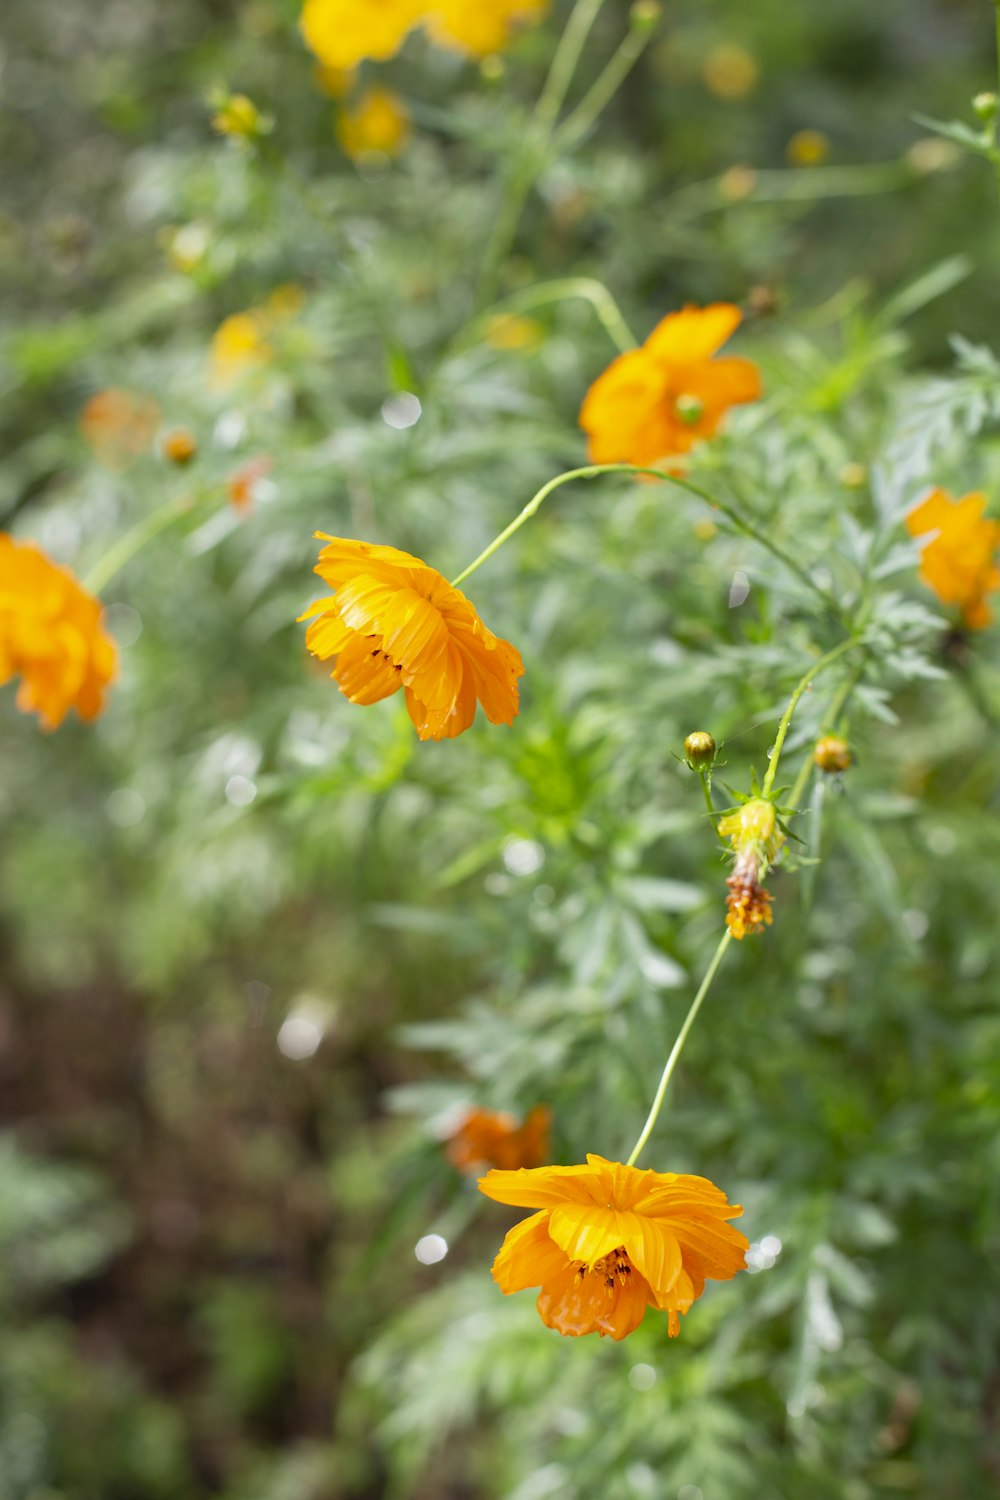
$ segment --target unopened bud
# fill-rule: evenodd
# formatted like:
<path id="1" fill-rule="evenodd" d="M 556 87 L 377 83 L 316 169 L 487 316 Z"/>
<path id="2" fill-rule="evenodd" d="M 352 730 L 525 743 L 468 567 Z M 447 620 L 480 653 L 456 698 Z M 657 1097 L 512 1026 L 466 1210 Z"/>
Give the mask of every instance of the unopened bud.
<path id="1" fill-rule="evenodd" d="M 852 754 L 847 741 L 836 735 L 828 735 L 822 737 L 815 745 L 813 756 L 815 765 L 825 773 L 831 774 L 845 772 L 852 763 Z"/>
<path id="2" fill-rule="evenodd" d="M 973 109 L 980 120 L 987 124 L 995 120 L 1000 103 L 995 93 L 987 91 L 976 95 L 972 102 Z"/>
<path id="3" fill-rule="evenodd" d="M 658 0 L 635 0 L 630 11 L 630 25 L 635 30 L 650 31 L 658 24 L 662 11 L 662 7 Z"/>
<path id="4" fill-rule="evenodd" d="M 197 443 L 195 437 L 188 429 L 178 428 L 172 430 L 165 435 L 162 441 L 162 450 L 165 458 L 179 466 L 185 466 L 191 462 L 197 453 Z"/>
<path id="5" fill-rule="evenodd" d="M 684 741 L 684 754 L 686 763 L 692 770 L 699 770 L 707 768 L 714 762 L 717 752 L 716 742 L 711 734 L 705 731 L 696 731 L 689 734 Z"/>
<path id="6" fill-rule="evenodd" d="M 257 107 L 248 96 L 242 94 L 220 95 L 214 101 L 217 110 L 212 119 L 213 128 L 220 134 L 248 141 L 254 140 L 269 133 L 274 121 L 260 113 Z"/>

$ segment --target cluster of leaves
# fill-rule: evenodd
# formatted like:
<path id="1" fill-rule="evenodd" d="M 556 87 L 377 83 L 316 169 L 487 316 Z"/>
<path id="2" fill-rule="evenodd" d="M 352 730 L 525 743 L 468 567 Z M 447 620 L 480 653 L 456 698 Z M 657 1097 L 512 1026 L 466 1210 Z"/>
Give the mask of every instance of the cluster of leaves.
<path id="1" fill-rule="evenodd" d="M 1000 843 L 983 810 L 997 807 L 995 635 L 957 639 L 919 587 L 903 517 L 930 482 L 999 491 L 1000 365 L 981 341 L 994 312 L 992 182 L 980 163 L 922 155 L 910 113 L 961 114 L 990 32 L 988 6 L 903 3 L 679 4 L 598 133 L 543 170 L 501 288 L 532 321 L 525 346 L 505 349 L 470 325 L 474 277 L 500 191 L 489 165 L 513 159 L 567 7 L 521 41 L 499 82 L 417 43 L 383 72 L 407 96 L 417 129 L 403 160 L 357 170 L 339 155 L 288 5 L 135 4 L 84 20 L 54 0 L 12 0 L 18 107 L 0 137 L 14 198 L 0 229 L 0 286 L 19 306 L 1 353 L 4 522 L 83 570 L 157 507 L 192 495 L 193 509 L 125 567 L 106 595 L 124 666 L 107 715 L 44 740 L 5 695 L 0 802 L 0 1078 L 9 1137 L 0 1156 L 0 1492 L 14 1500 L 127 1496 L 356 1500 L 375 1495 L 639 1498 L 988 1496 L 996 1487 L 1000 1321 L 985 1294 L 997 1251 L 998 1023 L 989 971 Z M 526 1296 L 504 1302 L 486 1271 L 505 1224 L 446 1163 L 438 1136 L 462 1103 L 555 1110 L 554 1160 L 627 1152 L 721 920 L 725 868 L 680 746 L 689 729 L 709 727 L 724 748 L 718 783 L 741 791 L 764 769 L 779 712 L 804 667 L 843 637 L 848 621 L 864 645 L 803 701 L 786 753 L 796 768 L 851 674 L 851 774 L 813 787 L 797 819 L 799 872 L 775 875 L 776 927 L 738 950 L 687 1049 L 648 1162 L 711 1175 L 745 1206 L 753 1275 L 711 1292 L 670 1347 L 656 1318 L 620 1346 L 547 1334 Z M 591 299 L 537 299 L 531 288 L 568 271 L 610 287 L 639 332 L 682 300 L 739 299 L 768 395 L 695 460 L 697 483 L 748 517 L 796 570 L 679 490 L 606 478 L 562 491 L 468 586 L 489 625 L 521 646 L 528 668 L 516 726 L 421 747 L 397 704 L 355 711 L 308 664 L 294 619 L 310 595 L 313 528 L 393 542 L 454 574 L 552 473 L 580 461 L 579 398 L 614 352 Z M 154 451 L 111 471 L 86 450 L 76 422 L 86 396 L 108 384 L 156 395 L 167 422 L 191 427 L 199 453 L 182 472 Z M 304 298 L 268 362 L 234 387 L 212 383 L 208 349 L 217 324 L 293 282 Z M 259 151 L 212 142 L 205 99 L 219 83 L 247 89 L 277 122 Z M 712 94 L 705 61 L 723 43 L 755 57 L 762 82 L 739 99 Z M 831 137 L 830 165 L 789 169 L 785 141 L 806 124 Z M 263 454 L 272 465 L 244 516 L 225 499 L 231 471 Z M 608 5 L 582 67 L 583 88 L 621 36 L 627 7 Z M 412 1245 L 429 1232 L 449 1241 L 444 1261 L 422 1268 Z"/>

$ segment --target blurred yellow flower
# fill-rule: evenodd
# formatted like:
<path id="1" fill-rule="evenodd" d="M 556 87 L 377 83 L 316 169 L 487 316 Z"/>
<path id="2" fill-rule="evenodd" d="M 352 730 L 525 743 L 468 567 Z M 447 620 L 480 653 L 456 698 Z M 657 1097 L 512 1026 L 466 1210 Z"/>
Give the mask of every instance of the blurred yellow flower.
<path id="1" fill-rule="evenodd" d="M 301 289 L 292 283 L 276 288 L 263 306 L 249 309 L 226 318 L 214 334 L 210 347 L 211 383 L 218 388 L 229 388 L 243 376 L 266 366 L 274 357 L 273 337 L 283 323 L 294 317 L 302 308 L 305 299 Z"/>
<path id="2" fill-rule="evenodd" d="M 483 57 L 501 50 L 507 42 L 512 29 L 516 24 L 539 19 L 548 9 L 548 0 L 433 0 L 425 6 L 425 24 L 432 40 L 444 46 L 453 48 L 476 57 Z"/>
<path id="3" fill-rule="evenodd" d="M 702 73 L 707 87 L 716 97 L 728 100 L 737 100 L 746 96 L 754 90 L 759 80 L 759 67 L 753 56 L 744 48 L 738 45 L 725 43 L 712 48 L 703 62 Z"/>
<path id="4" fill-rule="evenodd" d="M 243 94 L 233 94 L 220 98 L 211 125 L 219 134 L 251 141 L 269 132 L 272 123 L 267 117 L 263 116 L 250 98 Z"/>
<path id="5" fill-rule="evenodd" d="M 355 70 L 334 68 L 319 62 L 314 69 L 313 76 L 318 88 L 329 97 L 338 100 L 345 98 L 351 91 L 356 75 Z"/>
<path id="6" fill-rule="evenodd" d="M 427 7 L 422 0 L 305 0 L 299 24 L 306 43 L 326 68 L 350 72 L 366 59 L 382 61 L 395 55 L 410 30 L 417 24 Z"/>
<path id="7" fill-rule="evenodd" d="M 831 145 L 829 138 L 821 131 L 813 129 L 804 129 L 795 133 L 786 144 L 786 157 L 793 166 L 808 167 L 820 165 L 827 159 L 830 153 Z"/>
<path id="8" fill-rule="evenodd" d="M 538 348 L 544 340 L 544 329 L 537 320 L 514 314 L 496 314 L 487 320 L 484 339 L 492 347 L 501 351 L 530 351 Z"/>
<path id="9" fill-rule="evenodd" d="M 1000 568 L 997 564 L 1000 545 L 1000 523 L 985 518 L 986 495 L 975 491 L 956 501 L 947 490 L 937 488 L 907 517 L 906 525 L 911 535 L 920 538 L 932 533 L 923 548 L 920 578 L 944 604 L 959 607 L 965 625 L 970 629 L 982 629 L 992 620 L 992 613 L 985 601 L 986 594 L 1000 589 Z"/>
<path id="10" fill-rule="evenodd" d="M 103 707 L 106 688 L 117 674 L 117 654 L 113 640 L 101 624 L 101 603 L 82 588 L 69 570 L 52 562 L 40 548 L 0 533 L 0 685 L 21 676 L 16 705 L 23 712 L 37 712 L 46 730 L 56 729 L 72 707 L 84 721 L 95 718 Z"/>
<path id="11" fill-rule="evenodd" d="M 345 152 L 354 160 L 375 154 L 393 157 L 404 150 L 411 133 L 410 117 L 402 101 L 392 90 L 376 86 L 367 90 L 356 103 L 338 111 L 336 118 L 336 135 Z"/>

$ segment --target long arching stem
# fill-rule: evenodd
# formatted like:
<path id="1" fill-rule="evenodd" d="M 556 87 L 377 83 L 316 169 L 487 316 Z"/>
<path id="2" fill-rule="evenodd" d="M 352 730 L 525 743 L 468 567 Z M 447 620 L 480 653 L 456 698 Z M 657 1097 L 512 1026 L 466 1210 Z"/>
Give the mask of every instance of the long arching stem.
<path id="1" fill-rule="evenodd" d="M 650 1136 L 659 1116 L 670 1080 L 701 1006 L 711 987 L 732 939 L 732 935 L 727 929 L 721 938 L 664 1067 L 656 1093 L 646 1121 L 635 1145 L 627 1161 L 628 1166 L 634 1165 Z"/>
<path id="2" fill-rule="evenodd" d="M 156 536 L 173 522 L 193 509 L 198 497 L 189 493 L 184 493 L 169 500 L 154 510 L 123 535 L 94 565 L 84 579 L 84 587 L 93 594 L 100 594 L 114 576 Z"/>
<path id="3" fill-rule="evenodd" d="M 772 750 L 770 764 L 761 789 L 761 795 L 765 798 L 769 796 L 773 788 L 784 743 L 796 708 L 801 698 L 816 677 L 824 670 L 848 651 L 857 647 L 860 643 L 852 637 L 818 659 L 799 681 L 782 716 Z"/>

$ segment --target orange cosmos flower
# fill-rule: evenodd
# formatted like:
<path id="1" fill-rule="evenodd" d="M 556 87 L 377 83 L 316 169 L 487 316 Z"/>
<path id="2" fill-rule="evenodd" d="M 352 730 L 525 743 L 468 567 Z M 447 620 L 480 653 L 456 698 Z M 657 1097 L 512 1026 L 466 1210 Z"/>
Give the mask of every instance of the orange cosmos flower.
<path id="1" fill-rule="evenodd" d="M 912 536 L 923 537 L 932 532 L 936 533 L 924 545 L 920 575 L 922 581 L 937 594 L 942 603 L 959 607 L 964 624 L 971 629 L 983 629 L 993 617 L 985 601 L 986 594 L 1000 588 L 1000 569 L 997 565 L 997 553 L 1000 546 L 1000 523 L 985 519 L 986 495 L 973 492 L 956 501 L 947 490 L 936 488 L 907 517 L 906 526 Z"/>
<path id="2" fill-rule="evenodd" d="M 449 1140 L 447 1149 L 450 1160 L 460 1170 L 476 1169 L 484 1165 L 507 1169 L 539 1167 L 548 1153 L 551 1112 L 544 1106 L 538 1106 L 531 1110 L 520 1126 L 512 1114 L 479 1108 L 472 1109 Z"/>
<path id="3" fill-rule="evenodd" d="M 152 398 L 117 387 L 110 387 L 96 393 L 85 403 L 80 416 L 80 429 L 85 440 L 97 458 L 109 468 L 125 468 L 149 449 L 160 420 L 159 406 Z"/>
<path id="4" fill-rule="evenodd" d="M 24 712 L 37 712 L 46 729 L 56 729 L 71 707 L 85 720 L 92 720 L 102 710 L 106 686 L 116 677 L 117 657 L 113 640 L 101 626 L 101 604 L 81 587 L 69 570 L 55 564 L 34 544 L 17 542 L 7 534 L 0 534 L 0 684 L 21 676 L 16 706 Z"/>
<path id="5" fill-rule="evenodd" d="M 588 1154 L 587 1165 L 490 1172 L 477 1184 L 485 1195 L 499 1202 L 539 1210 L 510 1230 L 491 1270 L 505 1295 L 539 1285 L 538 1309 L 544 1324 L 567 1336 L 596 1332 L 620 1340 L 639 1326 L 648 1306 L 667 1311 L 669 1335 L 679 1334 L 679 1318 L 703 1292 L 706 1279 L 727 1280 L 744 1268 L 748 1239 L 724 1221 L 741 1215 L 742 1207 L 728 1203 L 725 1194 L 705 1178 L 637 1169 Z"/>
<path id="6" fill-rule="evenodd" d="M 518 711 L 517 680 L 525 670 L 518 650 L 486 629 L 472 604 L 438 572 L 412 555 L 394 548 L 315 534 L 327 543 L 314 571 L 335 589 L 331 595 L 314 603 L 299 619 L 314 618 L 306 637 L 308 649 L 321 660 L 337 659 L 332 675 L 344 695 L 353 703 L 375 703 L 404 687 L 407 709 L 421 740 L 453 738 L 472 725 L 478 699 L 491 723 L 511 724 Z"/>
<path id="7" fill-rule="evenodd" d="M 757 367 L 747 359 L 736 357 L 713 357 L 742 321 L 737 306 L 721 303 L 702 308 L 690 306 L 663 319 L 642 347 L 618 357 L 589 390 L 580 413 L 580 423 L 589 438 L 588 453 L 594 463 L 627 462 L 649 466 L 664 458 L 688 452 L 700 440 L 712 437 L 729 407 L 759 399 L 762 387 Z"/>

